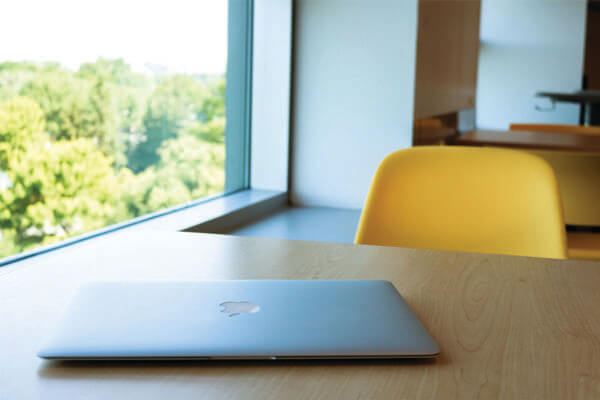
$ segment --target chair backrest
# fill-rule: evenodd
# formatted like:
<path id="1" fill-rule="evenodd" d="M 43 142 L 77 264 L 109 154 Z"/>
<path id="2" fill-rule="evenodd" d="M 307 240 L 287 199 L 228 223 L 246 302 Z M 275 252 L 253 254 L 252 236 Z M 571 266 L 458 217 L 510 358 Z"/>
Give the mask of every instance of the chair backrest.
<path id="1" fill-rule="evenodd" d="M 579 125 L 557 124 L 544 124 L 522 123 L 511 123 L 509 129 L 513 131 L 532 131 L 554 133 L 577 134 L 596 135 L 600 135 L 600 126 L 583 126 Z"/>
<path id="2" fill-rule="evenodd" d="M 557 182 L 552 167 L 539 157 L 519 151 L 502 149 L 451 146 L 433 147 L 422 146 L 394 152 L 383 160 L 375 173 L 361 217 L 355 240 L 357 244 L 382 245 L 556 258 L 567 258 L 566 237 Z"/>
<path id="3" fill-rule="evenodd" d="M 548 162 L 554 170 L 557 178 L 563 206 L 565 224 L 580 226 L 600 226 L 600 154 L 592 153 L 549 150 L 541 150 L 527 149 L 527 152 L 539 156 Z"/>

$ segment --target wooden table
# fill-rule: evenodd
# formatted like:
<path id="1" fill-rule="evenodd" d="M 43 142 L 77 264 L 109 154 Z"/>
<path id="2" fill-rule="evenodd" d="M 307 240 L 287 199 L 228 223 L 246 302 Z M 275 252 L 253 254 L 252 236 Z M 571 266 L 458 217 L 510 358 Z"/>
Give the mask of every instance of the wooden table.
<path id="1" fill-rule="evenodd" d="M 580 124 L 591 125 L 597 125 L 600 121 L 600 91 L 596 90 L 579 90 L 572 92 L 540 92 L 536 93 L 536 97 L 548 97 L 553 103 L 553 108 L 555 102 L 563 102 L 581 104 L 582 108 L 582 112 L 580 114 Z"/>
<path id="2" fill-rule="evenodd" d="M 0 399 L 215 399 L 219 398 L 302 399 L 311 398 L 340 399 L 490 398 L 535 399 L 600 398 L 600 263 L 567 261 L 397 248 L 235 237 L 189 233 L 140 233 L 111 235 L 29 259 L 0 270 Z M 258 279 L 387 279 L 393 282 L 440 345 L 442 352 L 438 361 L 372 360 L 241 362 L 52 362 L 39 360 L 34 354 L 77 288 L 84 282 L 102 280 L 167 281 L 171 280 Z"/>
<path id="3" fill-rule="evenodd" d="M 566 150 L 578 152 L 595 153 L 600 154 L 600 136 L 577 134 L 551 133 L 531 131 L 504 131 L 476 130 L 450 139 L 450 144 L 472 146 L 488 146 L 533 149 L 558 150 Z"/>

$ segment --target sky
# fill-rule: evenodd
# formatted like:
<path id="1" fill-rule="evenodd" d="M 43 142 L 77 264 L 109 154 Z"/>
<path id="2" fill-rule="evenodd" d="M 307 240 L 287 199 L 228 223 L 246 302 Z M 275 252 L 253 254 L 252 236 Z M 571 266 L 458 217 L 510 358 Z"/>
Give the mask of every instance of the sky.
<path id="1" fill-rule="evenodd" d="M 145 62 L 167 66 L 168 72 L 221 74 L 225 72 L 227 53 L 227 0 L 104 0 L 100 1 L 78 0 L 7 0 L 0 4 L 0 61 L 59 61 L 68 68 L 77 69 L 81 63 L 95 61 L 98 57 L 111 58 L 124 58 L 136 71 L 145 72 Z"/>

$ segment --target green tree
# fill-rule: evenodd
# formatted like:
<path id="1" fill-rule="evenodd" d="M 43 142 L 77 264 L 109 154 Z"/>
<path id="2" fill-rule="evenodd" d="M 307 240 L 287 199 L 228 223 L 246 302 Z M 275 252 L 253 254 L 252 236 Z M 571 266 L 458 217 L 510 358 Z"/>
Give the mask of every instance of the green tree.
<path id="1" fill-rule="evenodd" d="M 69 72 L 61 71 L 40 72 L 32 79 L 27 82 L 21 90 L 20 94 L 33 100 L 39 104 L 43 111 L 46 121 L 46 130 L 57 140 L 64 139 L 68 140 L 77 137 L 77 133 L 73 128 L 74 124 L 69 121 L 70 115 L 75 114 L 72 108 L 81 106 L 81 100 L 84 100 L 80 93 L 87 92 L 83 82 L 75 80 Z"/>
<path id="2" fill-rule="evenodd" d="M 165 171 L 157 171 L 154 167 L 150 167 L 136 175 L 130 174 L 124 174 L 123 185 L 128 189 L 121 193 L 120 200 L 128 213 L 134 216 L 139 216 L 169 207 L 185 203 L 192 200 L 191 194 L 187 187 L 179 180 L 170 175 Z"/>
<path id="3" fill-rule="evenodd" d="M 183 136 L 165 141 L 158 150 L 160 161 L 134 176 L 131 172 L 124 174 L 123 186 L 128 188 L 122 193 L 121 202 L 131 215 L 137 216 L 169 207 L 185 203 L 195 199 L 222 192 L 224 185 L 224 161 L 225 153 L 223 144 L 211 143 L 200 140 L 192 136 Z"/>
<path id="4" fill-rule="evenodd" d="M 176 137 L 180 131 L 194 122 L 202 111 L 202 107 L 206 98 L 211 94 L 202 83 L 190 76 L 178 74 L 163 79 L 152 93 L 143 119 L 144 129 L 144 139 L 130 150 L 128 157 L 129 161 L 128 165 L 135 173 L 159 162 L 160 158 L 157 151 L 161 144 L 166 140 Z"/>
<path id="5" fill-rule="evenodd" d="M 213 143 L 224 143 L 225 117 L 216 117 L 207 122 L 195 121 L 190 126 L 185 129 L 183 133 L 201 140 Z"/>
<path id="6" fill-rule="evenodd" d="M 13 67 L 7 63 L 2 63 L 0 66 L 0 102 L 6 101 L 18 95 L 24 84 L 30 80 L 35 70 L 28 68 L 18 69 Z"/>
<path id="7" fill-rule="evenodd" d="M 157 169 L 159 173 L 184 183 L 191 193 L 192 198 L 198 198 L 217 193 L 223 192 L 225 176 L 224 171 L 225 149 L 223 144 L 206 142 L 191 136 L 182 136 L 165 142 L 158 151 L 161 159 Z"/>
<path id="8" fill-rule="evenodd" d="M 45 63 L 41 64 L 30 62 L 2 62 L 0 65 L 0 102 L 12 99 L 20 93 L 24 85 L 32 79 L 39 73 L 43 71 L 47 72 L 60 70 L 60 66 L 56 63 Z"/>
<path id="9" fill-rule="evenodd" d="M 40 244 L 53 242 L 67 237 L 223 191 L 224 184 L 225 80 L 211 76 L 191 76 L 183 75 L 161 76 L 158 80 L 136 73 L 122 60 L 99 59 L 93 63 L 86 63 L 76 72 L 65 69 L 56 63 L 0 63 L 0 256 L 6 256 Z"/>
<path id="10" fill-rule="evenodd" d="M 93 140 L 101 151 L 121 166 L 125 163 L 125 137 L 118 132 L 111 90 L 102 77 L 92 80 L 86 80 L 76 79 L 71 72 L 62 70 L 56 71 L 42 71 L 24 85 L 21 91 L 21 95 L 31 98 L 39 104 L 44 112 L 46 123 L 46 130 L 56 140 L 71 140 L 79 138 L 88 138 Z"/>
<path id="11" fill-rule="evenodd" d="M 44 128 L 45 124 L 42 111 L 36 103 L 29 99 L 22 97 L 17 97 L 9 101 L 0 103 L 0 170 L 7 171 L 9 159 L 13 152 L 25 152 L 33 143 L 43 143 L 49 139 L 44 132 Z"/>
<path id="12" fill-rule="evenodd" d="M 149 85 L 149 79 L 143 75 L 133 72 L 130 65 L 125 62 L 122 58 L 112 59 L 99 58 L 94 63 L 83 63 L 76 75 L 79 78 L 90 80 L 101 78 L 108 82 L 125 87 L 145 87 Z"/>
<path id="13" fill-rule="evenodd" d="M 134 72 L 131 68 L 122 58 L 112 59 L 100 58 L 94 62 L 81 64 L 79 71 L 75 74 L 78 78 L 93 82 L 102 79 L 110 89 L 113 100 L 113 118 L 116 122 L 116 127 L 120 138 L 125 142 L 118 142 L 119 151 L 125 151 L 127 145 L 132 148 L 144 139 L 144 126 L 142 121 L 149 97 L 155 84 L 150 77 Z"/>
<path id="14" fill-rule="evenodd" d="M 210 95 L 205 98 L 201 108 L 200 119 L 205 122 L 210 121 L 215 118 L 225 118 L 225 92 L 226 86 L 224 77 L 217 80 L 217 81 L 210 84 L 209 89 Z"/>
<path id="15" fill-rule="evenodd" d="M 115 199 L 119 182 L 111 166 L 112 160 L 97 150 L 92 140 L 82 138 L 71 141 L 54 141 L 44 132 L 43 113 L 40 107 L 30 99 L 17 98 L 0 104 L 0 136 L 2 143 L 0 150 L 0 167 L 8 183 L 0 189 L 0 227 L 4 236 L 12 237 L 19 251 L 41 243 L 47 243 L 103 226 L 108 218 L 122 211 Z"/>

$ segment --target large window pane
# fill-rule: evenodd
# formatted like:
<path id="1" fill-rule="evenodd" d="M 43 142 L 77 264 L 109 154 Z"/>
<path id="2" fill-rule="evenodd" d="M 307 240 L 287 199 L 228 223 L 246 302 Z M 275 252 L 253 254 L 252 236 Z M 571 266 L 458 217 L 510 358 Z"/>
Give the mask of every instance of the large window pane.
<path id="1" fill-rule="evenodd" d="M 89 2 L 70 0 L 24 0 L 3 4 L 3 21 L 0 25 L 0 200 L 0 258 L 159 210 L 223 192 L 227 174 L 228 190 L 238 189 L 248 183 L 238 178 L 245 175 L 245 141 L 245 122 L 233 121 L 237 130 L 228 129 L 227 147 L 231 141 L 237 150 L 226 149 L 225 131 L 226 105 L 237 95 L 247 98 L 247 80 L 241 79 L 226 91 L 228 47 L 228 13 L 233 12 L 245 18 L 249 11 L 246 2 L 172 0 L 168 2 L 108 0 L 91 7 Z M 229 49 L 229 57 L 248 58 L 250 42 L 239 43 L 248 31 L 237 29 L 232 37 L 237 47 Z M 246 116 L 237 99 L 233 106 L 238 109 L 235 115 Z M 247 76 L 243 63 L 235 77 Z M 226 154 L 230 164 L 234 159 L 235 168 L 225 168 Z"/>

